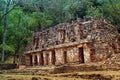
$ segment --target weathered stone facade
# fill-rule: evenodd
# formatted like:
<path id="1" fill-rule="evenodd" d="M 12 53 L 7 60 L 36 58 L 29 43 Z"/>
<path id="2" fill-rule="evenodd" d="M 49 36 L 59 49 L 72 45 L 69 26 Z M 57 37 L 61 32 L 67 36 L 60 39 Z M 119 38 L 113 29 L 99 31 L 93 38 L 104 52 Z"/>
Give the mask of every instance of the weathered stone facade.
<path id="1" fill-rule="evenodd" d="M 117 30 L 108 22 L 102 19 L 91 19 L 86 21 L 80 20 L 82 19 L 77 19 L 77 20 L 71 23 L 66 23 L 58 24 L 57 26 L 44 30 L 41 32 L 37 32 L 33 34 L 32 39 L 32 44 L 27 47 L 27 49 L 24 54 L 25 55 L 26 63 L 27 66 L 42 65 L 57 65 L 74 63 L 78 64 L 83 63 L 96 62 L 104 60 L 107 58 L 112 54 L 120 52 L 120 40 Z"/>

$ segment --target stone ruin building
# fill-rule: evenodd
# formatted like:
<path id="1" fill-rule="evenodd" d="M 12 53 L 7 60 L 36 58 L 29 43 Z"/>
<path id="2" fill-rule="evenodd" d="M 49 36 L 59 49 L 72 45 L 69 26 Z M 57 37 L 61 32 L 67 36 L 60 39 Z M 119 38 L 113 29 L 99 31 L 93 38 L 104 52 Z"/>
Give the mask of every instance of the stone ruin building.
<path id="1" fill-rule="evenodd" d="M 115 27 L 105 20 L 103 19 L 89 19 L 85 21 L 81 19 L 77 19 L 77 20 L 71 23 L 63 23 L 59 24 L 54 27 L 50 27 L 49 29 L 44 30 L 40 32 L 35 32 L 32 37 L 32 42 L 26 49 L 26 50 L 23 55 L 25 56 L 25 64 L 26 66 L 47 65 L 58 65 L 75 63 L 77 64 L 93 62 L 97 62 L 102 61 L 108 58 L 111 54 L 118 53 L 120 52 L 120 37 L 117 35 L 119 35 Z M 22 63 L 24 59 L 20 59 L 21 63 L 22 65 Z"/>

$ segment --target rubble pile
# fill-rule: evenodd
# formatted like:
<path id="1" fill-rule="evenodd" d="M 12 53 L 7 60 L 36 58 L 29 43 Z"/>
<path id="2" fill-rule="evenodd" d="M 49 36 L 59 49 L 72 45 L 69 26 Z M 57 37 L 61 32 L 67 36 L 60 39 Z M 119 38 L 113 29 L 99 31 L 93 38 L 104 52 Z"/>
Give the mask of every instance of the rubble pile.
<path id="1" fill-rule="evenodd" d="M 120 53 L 116 54 L 113 54 L 110 56 L 111 57 L 107 59 L 104 63 L 103 65 L 102 63 L 102 68 L 105 70 L 120 70 Z"/>

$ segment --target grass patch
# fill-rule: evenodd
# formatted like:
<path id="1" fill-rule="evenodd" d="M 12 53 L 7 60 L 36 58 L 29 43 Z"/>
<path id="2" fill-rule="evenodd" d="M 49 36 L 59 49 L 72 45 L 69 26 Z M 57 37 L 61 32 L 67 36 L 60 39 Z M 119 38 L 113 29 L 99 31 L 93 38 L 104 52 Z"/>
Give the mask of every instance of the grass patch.
<path id="1" fill-rule="evenodd" d="M 0 80 L 100 80 L 98 79 L 103 80 L 120 80 L 120 71 L 89 71 L 87 72 L 78 72 L 74 73 L 76 72 L 72 73 L 68 73 L 54 74 L 47 74 L 43 76 L 44 75 L 26 75 L 16 74 L 18 75 L 14 74 L 0 74 Z"/>
<path id="2" fill-rule="evenodd" d="M 76 78 L 60 77 L 56 77 L 50 76 L 52 77 L 48 76 L 44 76 L 34 75 L 19 75 L 5 74 L 0 74 L 0 80 L 81 80 Z"/>

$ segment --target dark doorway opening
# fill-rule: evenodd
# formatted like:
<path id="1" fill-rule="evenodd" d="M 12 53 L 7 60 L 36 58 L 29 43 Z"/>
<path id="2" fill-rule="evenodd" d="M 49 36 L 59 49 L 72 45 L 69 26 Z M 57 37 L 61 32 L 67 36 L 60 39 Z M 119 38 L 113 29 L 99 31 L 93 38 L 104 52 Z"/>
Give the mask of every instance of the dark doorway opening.
<path id="1" fill-rule="evenodd" d="M 30 55 L 30 66 L 34 65 L 32 63 L 32 55 Z"/>
<path id="2" fill-rule="evenodd" d="M 64 62 L 65 63 L 67 63 L 67 52 L 65 50 L 63 54 Z"/>
<path id="3" fill-rule="evenodd" d="M 35 57 L 34 61 L 34 65 L 38 65 L 37 56 L 36 54 L 35 56 L 34 59 Z"/>
<path id="4" fill-rule="evenodd" d="M 46 65 L 50 64 L 49 63 L 49 54 L 46 54 Z"/>
<path id="5" fill-rule="evenodd" d="M 44 65 L 44 61 L 43 54 L 42 52 L 40 55 L 40 65 Z"/>
<path id="6" fill-rule="evenodd" d="M 54 50 L 52 52 L 52 64 L 55 64 L 56 60 L 56 54 Z"/>
<path id="7" fill-rule="evenodd" d="M 80 63 L 84 63 L 84 51 L 82 46 L 80 49 L 79 47 L 79 52 L 78 55 L 79 53 L 78 58 Z"/>

